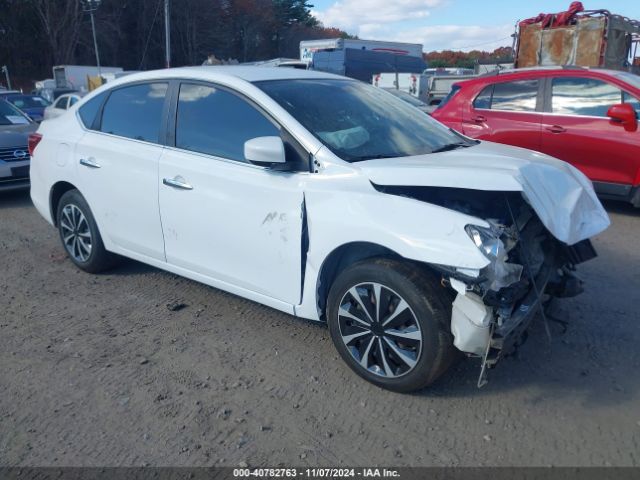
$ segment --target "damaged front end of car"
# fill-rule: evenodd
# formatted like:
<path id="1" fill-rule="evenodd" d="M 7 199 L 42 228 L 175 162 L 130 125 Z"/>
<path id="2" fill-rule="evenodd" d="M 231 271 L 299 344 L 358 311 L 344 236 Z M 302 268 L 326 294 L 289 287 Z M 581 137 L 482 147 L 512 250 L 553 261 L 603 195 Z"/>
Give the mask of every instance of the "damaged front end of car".
<path id="1" fill-rule="evenodd" d="M 377 187 L 386 193 L 406 196 L 445 207 L 484 220 L 485 225 L 468 224 L 465 228 L 466 233 L 489 262 L 484 268 L 477 270 L 438 265 L 431 265 L 442 274 L 442 284 L 454 290 L 456 295 L 452 305 L 451 328 L 455 347 L 464 353 L 483 359 L 478 386 L 486 384 L 487 370 L 495 366 L 501 359 L 513 353 L 526 337 L 526 330 L 536 315 L 540 313 L 546 324 L 545 307 L 553 297 L 572 297 L 582 292 L 582 282 L 575 274 L 576 265 L 595 257 L 596 253 L 589 240 L 585 239 L 571 245 L 562 242 L 552 235 L 520 192 L 496 192 L 440 187 Z"/>

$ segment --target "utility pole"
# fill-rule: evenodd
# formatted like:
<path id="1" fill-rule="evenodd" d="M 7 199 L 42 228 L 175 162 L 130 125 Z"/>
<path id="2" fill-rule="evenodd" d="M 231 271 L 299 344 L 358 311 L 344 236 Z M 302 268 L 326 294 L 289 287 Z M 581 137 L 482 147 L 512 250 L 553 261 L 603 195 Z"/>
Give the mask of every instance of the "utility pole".
<path id="1" fill-rule="evenodd" d="M 165 50 L 166 68 L 170 68 L 171 61 L 170 40 L 170 0 L 164 0 L 164 5 L 165 27 Z"/>
<path id="2" fill-rule="evenodd" d="M 91 21 L 93 37 L 97 68 L 98 68 L 98 76 L 102 77 L 101 76 L 101 69 L 99 53 L 97 41 L 96 29 L 95 25 L 94 14 L 100 5 L 102 0 L 83 0 L 82 2 L 84 11 L 89 13 Z"/>
<path id="3" fill-rule="evenodd" d="M 10 80 L 8 67 L 5 64 L 1 69 L 5 76 L 7 84 L 7 89 L 10 90 L 12 89 Z"/>

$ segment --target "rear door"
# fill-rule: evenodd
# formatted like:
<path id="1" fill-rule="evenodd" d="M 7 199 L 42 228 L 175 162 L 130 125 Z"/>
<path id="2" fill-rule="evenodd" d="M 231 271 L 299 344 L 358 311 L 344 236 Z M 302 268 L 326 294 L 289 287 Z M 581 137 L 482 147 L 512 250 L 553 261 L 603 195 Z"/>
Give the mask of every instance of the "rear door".
<path id="1" fill-rule="evenodd" d="M 158 203 L 158 162 L 163 149 L 163 127 L 166 116 L 165 98 L 168 88 L 168 82 L 152 82 L 124 86 L 111 91 L 97 119 L 76 146 L 75 157 L 77 164 L 80 191 L 87 200 L 100 228 L 108 248 L 111 243 L 131 253 L 164 260 L 164 248 Z M 79 111 L 83 118 L 83 109 L 95 108 L 89 101 Z"/>
<path id="2" fill-rule="evenodd" d="M 472 137 L 516 146 L 536 150 L 540 150 L 542 115 L 540 111 L 542 107 L 542 84 L 538 79 L 497 82 L 486 86 L 475 98 L 470 106 L 463 113 L 462 129 L 465 134 Z"/>
<path id="3" fill-rule="evenodd" d="M 582 171 L 593 181 L 600 183 L 595 186 L 601 193 L 626 194 L 624 185 L 632 185 L 640 167 L 640 133 L 636 131 L 628 131 L 620 124 L 612 121 L 607 115 L 608 108 L 624 101 L 638 105 L 638 100 L 627 94 L 616 86 L 600 79 L 575 76 L 563 76 L 549 79 L 549 87 L 543 120 L 541 151 L 570 163 Z"/>

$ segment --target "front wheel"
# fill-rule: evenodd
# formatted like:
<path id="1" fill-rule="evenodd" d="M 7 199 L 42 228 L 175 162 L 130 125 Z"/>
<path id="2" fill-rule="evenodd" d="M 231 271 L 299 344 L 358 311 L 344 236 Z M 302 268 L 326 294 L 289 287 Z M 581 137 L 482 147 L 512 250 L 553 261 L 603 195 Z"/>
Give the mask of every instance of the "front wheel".
<path id="1" fill-rule="evenodd" d="M 58 204 L 57 213 L 57 224 L 61 240 L 66 253 L 74 264 L 83 270 L 92 273 L 97 273 L 110 269 L 118 263 L 118 257 L 105 249 L 100 233 L 92 213 L 86 201 L 78 190 L 70 190 L 63 194 Z"/>
<path id="2" fill-rule="evenodd" d="M 357 374 L 380 387 L 399 392 L 409 392 L 424 388 L 437 379 L 448 367 L 455 356 L 451 335 L 446 327 L 450 322 L 451 305 L 448 294 L 439 284 L 436 278 L 410 264 L 388 259 L 380 258 L 357 263 L 349 267 L 338 276 L 331 288 L 328 300 L 327 320 L 332 339 L 340 355 Z"/>

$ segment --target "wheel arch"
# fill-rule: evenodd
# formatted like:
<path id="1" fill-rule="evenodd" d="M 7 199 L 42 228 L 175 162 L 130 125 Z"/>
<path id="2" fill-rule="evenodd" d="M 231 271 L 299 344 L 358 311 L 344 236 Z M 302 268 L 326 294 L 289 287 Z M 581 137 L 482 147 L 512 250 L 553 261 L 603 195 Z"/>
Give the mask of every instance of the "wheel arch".
<path id="1" fill-rule="evenodd" d="M 58 207 L 59 202 L 62 196 L 67 192 L 71 190 L 78 190 L 76 186 L 66 181 L 57 181 L 52 187 L 50 191 L 49 200 L 49 205 L 51 216 L 54 226 L 58 227 L 57 222 L 57 216 L 56 214 Z"/>
<path id="2" fill-rule="evenodd" d="M 421 268 L 428 268 L 427 264 L 408 259 L 391 249 L 377 243 L 361 241 L 354 241 L 342 245 L 336 248 L 327 255 L 320 268 L 316 285 L 316 305 L 318 309 L 320 319 L 326 321 L 326 314 L 327 300 L 331 286 L 339 274 L 351 265 L 364 260 L 374 258 L 388 258 L 415 264 Z"/>

